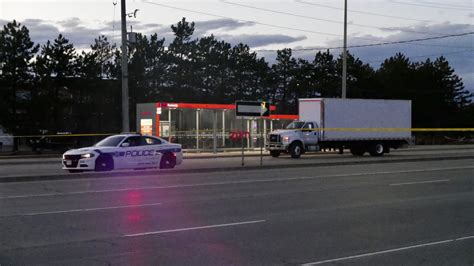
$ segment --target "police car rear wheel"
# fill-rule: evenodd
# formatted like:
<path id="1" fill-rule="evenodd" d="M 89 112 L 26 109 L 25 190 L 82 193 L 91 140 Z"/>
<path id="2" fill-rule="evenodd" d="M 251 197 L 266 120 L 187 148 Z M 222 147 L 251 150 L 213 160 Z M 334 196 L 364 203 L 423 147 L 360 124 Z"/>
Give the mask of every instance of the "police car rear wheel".
<path id="1" fill-rule="evenodd" d="M 176 158 L 172 154 L 166 153 L 168 154 L 164 154 L 161 160 L 160 167 L 160 169 L 167 169 L 174 168 L 176 164 Z"/>
<path id="2" fill-rule="evenodd" d="M 101 155 L 96 159 L 95 170 L 96 171 L 109 171 L 113 170 L 114 166 L 114 164 L 113 160 L 110 156 L 106 155 Z"/>

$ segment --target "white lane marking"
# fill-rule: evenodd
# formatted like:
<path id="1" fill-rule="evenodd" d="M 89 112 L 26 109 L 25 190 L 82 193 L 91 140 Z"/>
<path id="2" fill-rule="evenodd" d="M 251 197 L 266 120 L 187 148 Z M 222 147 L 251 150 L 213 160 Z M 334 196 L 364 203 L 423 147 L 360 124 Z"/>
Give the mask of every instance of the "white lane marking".
<path id="1" fill-rule="evenodd" d="M 94 208 L 76 209 L 59 211 L 41 212 L 31 213 L 27 213 L 15 215 L 9 215 L 12 216 L 34 216 L 38 215 L 59 214 L 63 213 L 84 212 L 94 211 L 105 210 L 118 209 L 133 208 L 155 206 L 161 205 L 163 203 L 152 203 L 150 204 L 130 205 L 118 206 L 108 207 Z M 7 216 L 0 216 L 1 217 L 9 217 Z"/>
<path id="2" fill-rule="evenodd" d="M 474 238 L 474 235 L 470 235 L 472 236 L 469 236 L 453 239 L 439 241 L 421 244 L 404 247 L 399 248 L 391 249 L 375 252 L 356 255 L 326 260 L 313 262 L 302 264 L 302 266 L 318 265 L 323 264 L 342 261 L 377 255 L 396 252 L 406 250 L 436 245 L 448 243 L 457 241 L 461 241 Z"/>
<path id="3" fill-rule="evenodd" d="M 0 197 L 0 199 L 13 199 L 20 198 L 41 197 L 58 196 L 71 195 L 86 194 L 99 193 L 120 192 L 142 190 L 168 189 L 173 188 L 182 188 L 199 187 L 208 186 L 225 185 L 272 182 L 280 182 L 300 180 L 308 180 L 324 178 L 344 177 L 348 177 L 370 175 L 383 175 L 390 174 L 411 173 L 454 170 L 474 169 L 474 166 L 466 166 L 464 167 L 431 168 L 429 169 L 401 170 L 397 171 L 390 171 L 368 172 L 364 173 L 342 174 L 326 175 L 322 176 L 302 177 L 281 178 L 271 179 L 261 179 L 237 181 L 223 182 L 216 182 L 196 184 L 180 185 L 158 186 L 152 186 L 129 188 L 104 190 L 86 191 L 82 191 L 58 193 L 32 194 L 28 195 L 10 196 Z"/>
<path id="4" fill-rule="evenodd" d="M 247 221 L 241 222 L 231 223 L 212 225 L 193 227 L 185 228 L 171 229 L 167 230 L 155 231 L 141 233 L 129 234 L 123 235 L 123 237 L 132 237 L 150 235 L 177 232 L 206 229 L 224 227 L 235 226 L 249 224 L 262 223 L 267 221 L 265 220 L 255 220 L 253 221 Z"/>
<path id="5" fill-rule="evenodd" d="M 390 184 L 390 186 L 398 186 L 407 185 L 420 184 L 437 183 L 444 182 L 448 182 L 451 180 L 449 179 L 443 179 L 441 180 L 434 180 L 424 181 L 414 182 L 398 183 Z"/>

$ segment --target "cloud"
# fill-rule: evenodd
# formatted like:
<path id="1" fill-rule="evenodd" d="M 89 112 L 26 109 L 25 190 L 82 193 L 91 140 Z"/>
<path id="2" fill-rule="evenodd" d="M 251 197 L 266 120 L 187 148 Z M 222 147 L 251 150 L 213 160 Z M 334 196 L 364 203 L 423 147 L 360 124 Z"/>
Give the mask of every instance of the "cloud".
<path id="1" fill-rule="evenodd" d="M 32 39 L 38 43 L 44 43 L 48 40 L 53 40 L 61 33 L 79 48 L 87 48 L 92 43 L 94 39 L 101 35 L 105 35 L 110 40 L 116 42 L 120 42 L 120 23 L 111 21 L 96 21 L 92 24 L 77 17 L 73 17 L 63 20 L 57 21 L 53 21 L 37 19 L 27 19 L 21 22 L 29 28 Z M 231 19 L 213 19 L 215 20 L 199 21 L 195 21 L 195 31 L 192 37 L 197 38 L 213 34 L 231 43 L 235 43 L 243 42 L 256 47 L 268 44 L 285 43 L 291 43 L 296 41 L 306 39 L 304 36 L 293 37 L 280 34 L 270 35 L 252 35 L 248 34 L 238 35 L 231 35 L 227 32 L 234 30 L 254 25 L 254 22 L 243 22 Z M 156 33 L 160 37 L 164 37 L 169 43 L 174 37 L 170 25 L 165 25 L 157 23 L 143 23 L 136 20 L 132 20 L 128 23 L 133 27 L 133 31 L 147 35 Z M 3 25 L 8 21 L 0 21 Z"/>
<path id="2" fill-rule="evenodd" d="M 0 26 L 2 27 L 1 30 L 3 30 L 3 25 L 5 25 L 10 22 L 12 21 L 8 21 L 6 20 L 0 19 Z"/>
<path id="3" fill-rule="evenodd" d="M 195 22 L 195 27 L 197 36 L 198 35 L 203 34 L 214 30 L 224 30 L 228 31 L 237 29 L 242 27 L 246 27 L 255 25 L 255 23 L 251 22 L 243 22 L 232 19 L 228 19 L 224 18 L 223 19 L 219 19 L 204 21 L 199 21 Z"/>
<path id="4" fill-rule="evenodd" d="M 163 25 L 156 23 L 147 23 L 142 25 L 144 26 L 142 27 L 153 28 L 158 28 L 163 26 Z"/>
<path id="5" fill-rule="evenodd" d="M 28 28 L 31 38 L 35 43 L 44 44 L 49 40 L 52 41 L 60 34 L 62 34 L 74 44 L 76 48 L 88 48 L 95 38 L 102 34 L 103 28 L 94 29 L 86 26 L 82 26 L 83 23 L 77 18 L 72 18 L 70 19 L 56 22 L 38 19 L 26 19 L 19 22 Z M 0 25 L 4 25 L 10 21 L 0 21 Z"/>
<path id="6" fill-rule="evenodd" d="M 223 40 L 232 44 L 235 45 L 239 43 L 243 43 L 249 45 L 249 47 L 256 48 L 272 44 L 287 44 L 307 39 L 307 36 L 300 36 L 294 37 L 286 35 L 280 34 L 275 34 L 263 35 L 257 34 L 253 35 L 249 34 L 233 35 L 224 34 L 226 35 L 216 35 L 217 39 Z"/>
<path id="7" fill-rule="evenodd" d="M 405 27 L 385 27 L 384 29 L 387 31 L 396 31 L 400 32 L 396 35 L 393 35 L 394 38 L 407 37 L 409 36 L 412 37 L 416 36 L 417 37 L 423 36 L 427 37 L 439 35 L 449 34 L 453 34 L 465 32 L 472 31 L 474 30 L 474 26 L 471 24 L 453 24 L 449 22 L 443 22 L 445 23 L 433 24 L 421 24 Z M 427 33 L 425 34 L 419 34 L 421 33 Z"/>
<path id="8" fill-rule="evenodd" d="M 76 27 L 82 24 L 80 19 L 78 17 L 74 17 L 69 19 L 57 22 L 57 24 L 61 25 L 63 27 L 67 28 L 71 28 Z"/>
<path id="9" fill-rule="evenodd" d="M 64 20 L 55 21 L 36 19 L 26 19 L 20 22 L 21 24 L 26 26 L 29 30 L 31 39 L 36 43 L 43 44 L 49 40 L 52 41 L 61 34 L 71 42 L 74 44 L 77 49 L 88 49 L 93 42 L 95 38 L 104 35 L 110 40 L 119 40 L 120 32 L 120 24 L 116 23 L 116 28 L 114 32 L 112 25 L 112 22 L 95 23 L 92 25 L 75 17 Z M 5 25 L 10 21 L 4 21 L 0 20 L 0 25 Z"/>

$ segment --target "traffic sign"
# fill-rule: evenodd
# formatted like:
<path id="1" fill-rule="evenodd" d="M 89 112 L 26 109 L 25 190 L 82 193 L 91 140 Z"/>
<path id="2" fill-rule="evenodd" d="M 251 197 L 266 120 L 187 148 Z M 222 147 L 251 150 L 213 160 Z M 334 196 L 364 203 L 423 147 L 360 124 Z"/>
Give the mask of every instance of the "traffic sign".
<path id="1" fill-rule="evenodd" d="M 267 102 L 261 101 L 237 101 L 236 104 L 236 116 L 239 117 L 269 117 L 270 115 L 270 106 Z"/>

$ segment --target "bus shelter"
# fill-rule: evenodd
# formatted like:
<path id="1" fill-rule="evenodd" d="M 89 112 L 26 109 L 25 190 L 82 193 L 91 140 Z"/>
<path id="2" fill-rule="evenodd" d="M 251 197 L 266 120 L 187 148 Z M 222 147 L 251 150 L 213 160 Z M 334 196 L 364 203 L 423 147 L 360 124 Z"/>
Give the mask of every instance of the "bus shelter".
<path id="1" fill-rule="evenodd" d="M 180 143 L 184 149 L 203 151 L 213 151 L 213 152 L 237 149 L 241 148 L 242 140 L 244 143 L 244 148 L 249 149 L 259 148 L 261 144 L 265 145 L 267 132 L 277 129 L 282 129 L 291 122 L 298 119 L 297 115 L 274 114 L 275 106 L 270 107 L 272 114 L 267 118 L 257 118 L 237 119 L 235 113 L 235 105 L 229 104 L 175 103 L 160 102 L 156 103 L 145 103 L 137 104 L 137 129 L 143 134 L 158 136 L 175 143 Z"/>

